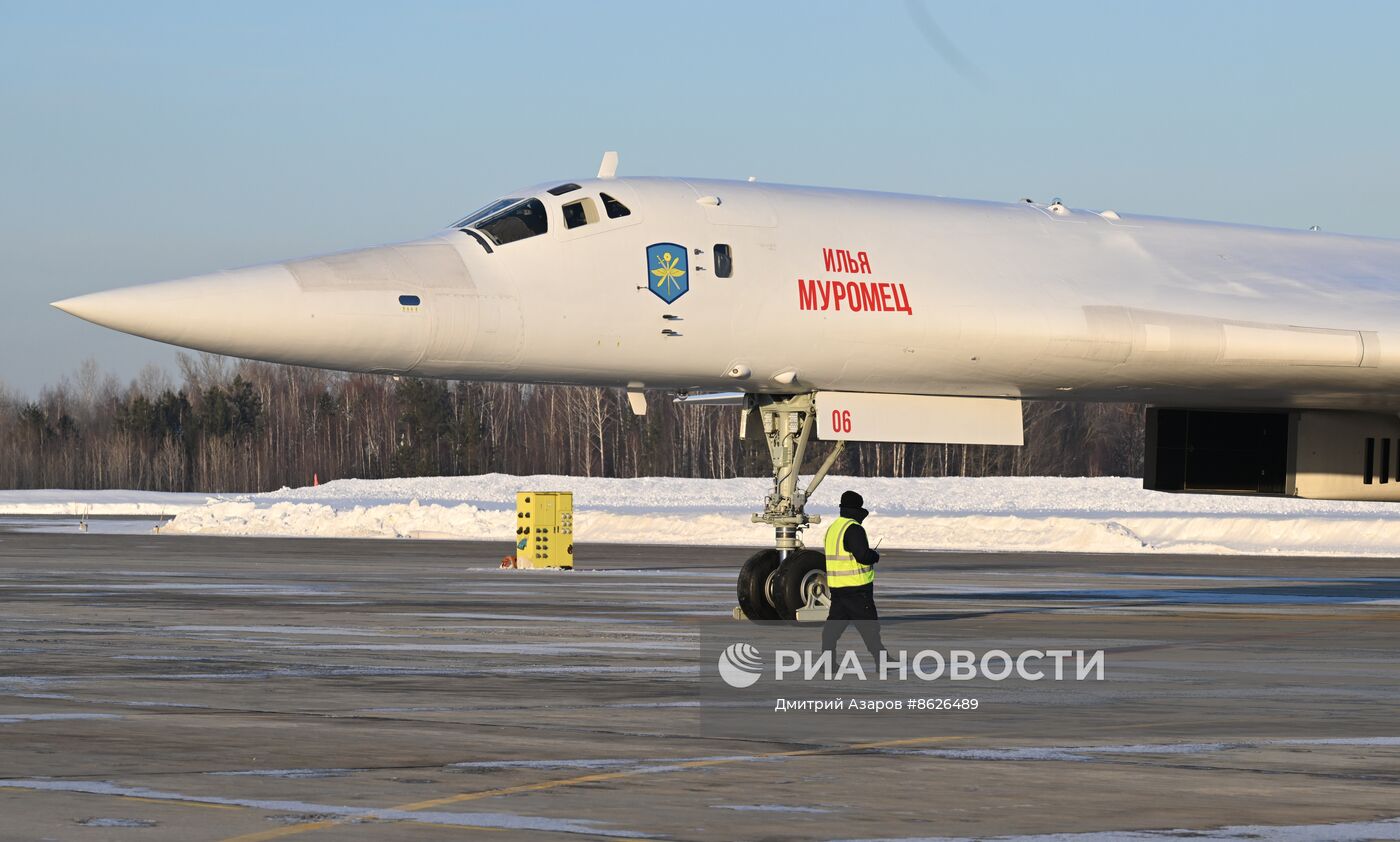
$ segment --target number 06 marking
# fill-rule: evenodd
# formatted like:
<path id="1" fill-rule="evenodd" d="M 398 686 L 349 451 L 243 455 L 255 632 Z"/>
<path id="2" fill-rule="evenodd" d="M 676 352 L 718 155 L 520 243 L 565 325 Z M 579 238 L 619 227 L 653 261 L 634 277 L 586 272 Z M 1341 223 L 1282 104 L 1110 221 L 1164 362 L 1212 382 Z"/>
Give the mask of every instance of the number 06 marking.
<path id="1" fill-rule="evenodd" d="M 840 433 L 850 433 L 852 430 L 851 415 L 849 410 L 833 410 L 831 417 L 833 431 Z"/>

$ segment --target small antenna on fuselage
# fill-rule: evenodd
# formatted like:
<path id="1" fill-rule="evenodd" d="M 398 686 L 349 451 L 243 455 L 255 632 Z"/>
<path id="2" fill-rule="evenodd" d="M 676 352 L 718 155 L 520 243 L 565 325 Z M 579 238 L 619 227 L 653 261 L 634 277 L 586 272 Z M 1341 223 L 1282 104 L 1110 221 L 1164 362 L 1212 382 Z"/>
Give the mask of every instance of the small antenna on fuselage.
<path id="1" fill-rule="evenodd" d="M 603 156 L 597 175 L 597 179 L 613 179 L 616 175 L 618 164 L 618 151 L 606 151 Z"/>

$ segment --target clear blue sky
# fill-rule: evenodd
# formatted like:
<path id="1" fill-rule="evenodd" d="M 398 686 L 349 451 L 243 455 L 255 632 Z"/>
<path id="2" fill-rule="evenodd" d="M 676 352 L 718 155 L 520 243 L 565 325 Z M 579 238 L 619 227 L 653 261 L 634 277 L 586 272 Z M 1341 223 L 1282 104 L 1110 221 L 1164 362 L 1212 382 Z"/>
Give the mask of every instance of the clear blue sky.
<path id="1" fill-rule="evenodd" d="M 150 361 L 173 367 L 174 350 L 80 322 L 45 306 L 58 297 L 263 261 L 412 237 L 433 230 L 516 185 L 595 172 L 602 150 L 619 149 L 622 173 L 733 177 L 1009 200 L 1060 196 L 1073 205 L 1400 237 L 1400 3 L 1200 2 L 923 3 L 927 14 L 972 69 L 935 45 L 904 2 L 690 3 L 417 2 L 74 3 L 0 1 L 0 384 L 31 395 L 93 356 L 125 380 Z"/>

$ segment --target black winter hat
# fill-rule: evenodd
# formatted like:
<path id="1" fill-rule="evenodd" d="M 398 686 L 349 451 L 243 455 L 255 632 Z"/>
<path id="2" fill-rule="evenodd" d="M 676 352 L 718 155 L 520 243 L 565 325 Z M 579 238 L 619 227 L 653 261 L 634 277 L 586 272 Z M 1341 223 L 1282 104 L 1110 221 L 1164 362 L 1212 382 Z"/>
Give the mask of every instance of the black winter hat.
<path id="1" fill-rule="evenodd" d="M 863 508 L 863 497 L 858 493 L 852 490 L 848 490 L 842 493 L 840 500 L 840 508 Z"/>

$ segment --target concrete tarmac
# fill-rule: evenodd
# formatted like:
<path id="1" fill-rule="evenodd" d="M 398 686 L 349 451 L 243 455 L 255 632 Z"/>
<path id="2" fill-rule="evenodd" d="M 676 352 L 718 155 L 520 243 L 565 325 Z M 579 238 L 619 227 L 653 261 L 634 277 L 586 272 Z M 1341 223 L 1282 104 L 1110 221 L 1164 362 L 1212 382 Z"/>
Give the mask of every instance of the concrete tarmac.
<path id="1" fill-rule="evenodd" d="M 403 840 L 616 838 L 801 840 L 1011 837 L 1084 840 L 1180 838 L 1400 839 L 1400 566 L 1388 559 L 1131 555 L 885 553 L 877 589 L 888 629 L 937 628 L 944 646 L 966 641 L 1020 650 L 1053 638 L 1107 650 L 1108 679 L 1091 685 L 969 686 L 956 692 L 982 696 L 979 710 L 931 715 L 892 740 L 859 743 L 836 732 L 739 738 L 713 733 L 697 700 L 698 640 L 706 629 L 741 633 L 745 624 L 729 619 L 737 568 L 748 549 L 583 545 L 575 573 L 496 570 L 507 545 L 468 542 L 219 538 L 0 532 L 0 840 Z"/>

